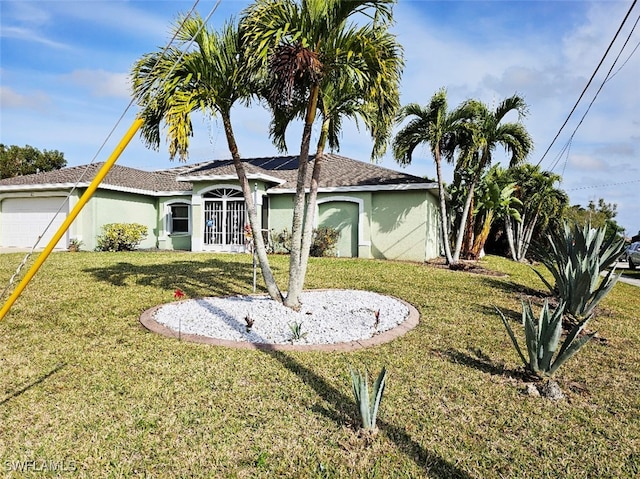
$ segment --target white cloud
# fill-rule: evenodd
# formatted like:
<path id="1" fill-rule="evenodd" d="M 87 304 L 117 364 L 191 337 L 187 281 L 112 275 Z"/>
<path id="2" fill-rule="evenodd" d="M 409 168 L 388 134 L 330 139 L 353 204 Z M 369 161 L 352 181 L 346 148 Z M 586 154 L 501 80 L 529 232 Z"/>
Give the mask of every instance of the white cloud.
<path id="1" fill-rule="evenodd" d="M 24 1 L 14 2 L 6 1 L 3 7 L 3 15 L 10 16 L 13 21 L 31 25 L 44 25 L 50 22 L 51 16 L 47 11 L 41 8 L 34 2 L 28 2 Z"/>
<path id="2" fill-rule="evenodd" d="M 579 155 L 570 155 L 569 160 L 569 164 L 574 167 L 578 168 L 582 170 L 602 170 L 606 169 L 606 163 L 602 160 L 591 156 Z"/>
<path id="3" fill-rule="evenodd" d="M 64 43 L 52 40 L 29 28 L 12 26 L 2 27 L 0 36 L 7 38 L 11 38 L 40 44 L 57 49 L 70 50 L 70 46 Z"/>
<path id="4" fill-rule="evenodd" d="M 577 74 L 588 78 L 601 59 L 619 27 L 629 8 L 628 2 L 596 2 L 590 4 L 586 12 L 585 21 L 575 29 L 567 33 L 563 39 L 563 49 L 565 57 Z M 611 51 L 615 54 L 621 45 L 621 41 L 628 35 L 633 18 L 630 17 L 631 22 L 628 21 L 626 27 L 622 30 L 614 47 Z M 604 63 L 605 69 L 608 64 Z"/>
<path id="5" fill-rule="evenodd" d="M 102 70 L 76 70 L 64 77 L 68 79 L 80 86 L 90 91 L 92 96 L 99 97 L 107 97 L 130 98 L 130 91 L 127 73 L 119 73 L 109 72 Z"/>
<path id="6" fill-rule="evenodd" d="M 158 35 L 169 31 L 169 22 L 165 15 L 151 13 L 152 9 L 143 9 L 135 7 L 132 2 L 112 1 L 89 1 L 67 2 L 56 2 L 54 8 L 56 13 L 73 21 L 81 21 L 93 24 L 106 26 L 113 30 L 125 32 L 129 35 L 137 35 L 141 37 L 149 35 Z M 180 2 L 174 2 L 177 13 Z"/>
<path id="7" fill-rule="evenodd" d="M 22 108 L 43 111 L 50 105 L 51 101 L 50 97 L 45 93 L 40 91 L 36 91 L 31 94 L 27 95 L 22 94 L 9 87 L 0 86 L 0 103 L 3 109 L 8 108 Z"/>

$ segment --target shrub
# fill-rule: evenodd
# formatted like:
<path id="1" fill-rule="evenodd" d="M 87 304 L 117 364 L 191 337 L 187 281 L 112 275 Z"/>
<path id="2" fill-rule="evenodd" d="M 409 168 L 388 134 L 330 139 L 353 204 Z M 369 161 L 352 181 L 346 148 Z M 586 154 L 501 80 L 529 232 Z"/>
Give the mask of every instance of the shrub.
<path id="1" fill-rule="evenodd" d="M 104 225 L 102 229 L 103 234 L 97 237 L 97 251 L 108 251 L 112 252 L 119 251 L 132 251 L 147 237 L 147 227 L 143 225 L 135 223 L 113 223 Z"/>
<path id="2" fill-rule="evenodd" d="M 335 228 L 329 227 L 320 227 L 313 232 L 313 242 L 310 249 L 310 255 L 316 257 L 331 256 L 335 256 L 335 250 L 339 237 L 339 232 Z"/>
<path id="3" fill-rule="evenodd" d="M 82 247 L 83 243 L 82 241 L 76 238 L 71 238 L 68 245 L 68 250 L 71 252 L 76 252 L 80 251 L 81 247 Z"/>
<path id="4" fill-rule="evenodd" d="M 588 317 L 575 326 L 567 336 L 563 344 L 554 359 L 554 355 L 557 351 L 562 331 L 562 324 L 564 304 L 560 304 L 554 312 L 550 313 L 547 300 L 544 305 L 539 318 L 536 323 L 530 304 L 522 303 L 522 322 L 524 329 L 528 358 L 525 357 L 507 320 L 500 310 L 496 308 L 499 313 L 516 350 L 527 369 L 531 372 L 540 377 L 553 375 L 557 369 L 576 353 L 585 344 L 597 333 L 585 334 L 578 338 L 590 317 Z"/>
<path id="5" fill-rule="evenodd" d="M 534 270 L 549 289 L 554 294 L 565 304 L 565 312 L 577 319 L 589 316 L 597 305 L 615 285 L 620 275 L 615 275 L 613 267 L 602 280 L 601 273 L 615 263 L 624 249 L 624 240 L 615 236 L 605 241 L 606 227 L 596 229 L 588 226 L 582 227 L 576 225 L 572 227 L 565 223 L 561 231 L 548 236 L 549 246 L 533 245 L 533 251 L 535 258 L 544 264 L 554 277 L 555 285 L 549 283 L 539 271 Z"/>
<path id="6" fill-rule="evenodd" d="M 291 251 L 291 234 L 286 228 L 279 233 L 272 232 L 272 242 L 275 253 L 282 253 L 289 254 Z"/>
<path id="7" fill-rule="evenodd" d="M 335 255 L 334 251 L 339 237 L 339 233 L 335 228 L 327 227 L 321 227 L 313 231 L 313 239 L 310 251 L 310 256 L 316 257 L 329 256 Z M 284 253 L 289 254 L 291 251 L 291 234 L 286 228 L 279 233 L 272 233 L 272 242 L 274 246 L 274 252 L 279 253 Z"/>

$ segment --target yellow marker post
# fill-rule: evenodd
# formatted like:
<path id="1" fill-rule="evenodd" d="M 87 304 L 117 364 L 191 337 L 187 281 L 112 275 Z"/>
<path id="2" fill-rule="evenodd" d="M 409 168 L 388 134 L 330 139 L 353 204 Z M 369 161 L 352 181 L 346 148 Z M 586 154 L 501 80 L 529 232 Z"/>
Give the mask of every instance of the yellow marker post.
<path id="1" fill-rule="evenodd" d="M 0 320 L 2 320 L 30 281 L 37 272 L 82 209 L 87 203 L 126 147 L 143 123 L 143 119 L 137 118 L 133 123 L 113 152 L 105 163 L 98 172 L 78 202 L 74 207 L 56 233 L 17 286 L 0 311 Z"/>

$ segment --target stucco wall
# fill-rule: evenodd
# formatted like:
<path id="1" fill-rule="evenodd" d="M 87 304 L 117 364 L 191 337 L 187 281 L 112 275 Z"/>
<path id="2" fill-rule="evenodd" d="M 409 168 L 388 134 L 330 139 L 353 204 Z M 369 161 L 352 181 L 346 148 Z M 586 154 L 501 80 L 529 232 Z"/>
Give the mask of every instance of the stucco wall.
<path id="1" fill-rule="evenodd" d="M 101 234 L 103 225 L 113 223 L 138 223 L 147 227 L 147 238 L 140 244 L 140 248 L 153 248 L 157 247 L 158 228 L 157 199 L 140 195 L 99 189 L 91 198 L 72 226 L 71 236 L 83 241 L 83 249 L 94 250 L 97 244 L 97 236 Z"/>
<path id="2" fill-rule="evenodd" d="M 407 260 L 412 261 L 422 261 L 438 256 L 437 240 L 438 232 L 438 222 L 434 221 L 433 208 L 436 199 L 429 193 L 425 191 L 397 191 L 395 192 L 378 192 L 373 195 L 371 214 L 371 253 L 374 258 Z"/>
<path id="3" fill-rule="evenodd" d="M 322 193 L 318 195 L 318 204 L 316 225 L 322 226 L 326 225 L 344 229 L 344 235 L 350 235 L 349 239 L 341 237 L 339 248 L 343 256 L 357 256 L 363 258 L 394 259 L 420 262 L 440 256 L 439 226 L 437 211 L 437 200 L 433 194 L 424 190 L 408 191 L 368 191 L 348 193 Z M 271 197 L 270 228 L 276 232 L 286 229 L 291 230 L 293 194 L 278 194 Z M 353 241 L 357 241 L 357 255 L 352 245 Z"/>

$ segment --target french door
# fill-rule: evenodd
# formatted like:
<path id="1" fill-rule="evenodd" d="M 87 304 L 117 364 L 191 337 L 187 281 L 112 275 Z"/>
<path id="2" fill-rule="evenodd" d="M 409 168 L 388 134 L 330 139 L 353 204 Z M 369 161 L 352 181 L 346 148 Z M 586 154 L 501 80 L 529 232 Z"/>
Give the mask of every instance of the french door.
<path id="1" fill-rule="evenodd" d="M 246 222 L 246 208 L 241 191 L 227 188 L 220 188 L 212 191 L 204 195 L 204 244 L 206 250 L 221 251 L 240 252 L 245 250 L 245 239 L 244 230 Z"/>

